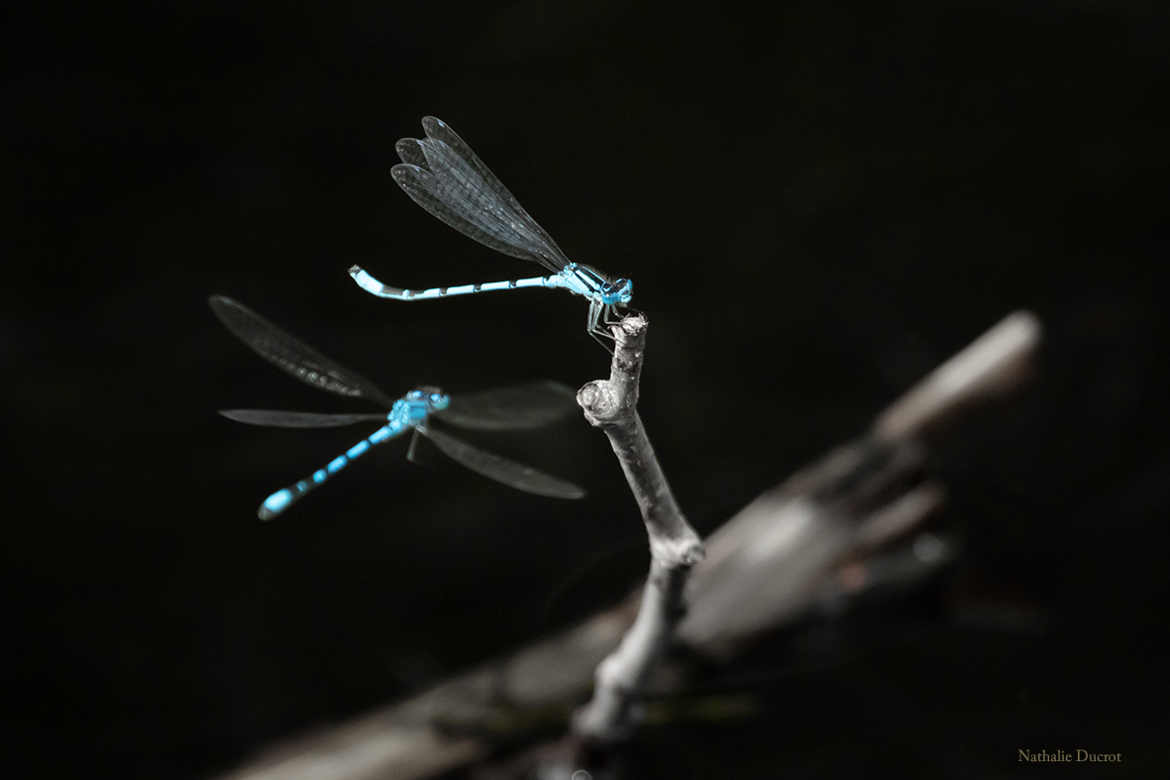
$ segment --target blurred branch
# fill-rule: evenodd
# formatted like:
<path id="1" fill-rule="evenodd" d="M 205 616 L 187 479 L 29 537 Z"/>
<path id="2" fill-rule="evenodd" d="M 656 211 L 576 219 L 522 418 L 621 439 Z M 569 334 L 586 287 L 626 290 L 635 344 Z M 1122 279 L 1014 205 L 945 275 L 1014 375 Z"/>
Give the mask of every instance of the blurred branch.
<path id="1" fill-rule="evenodd" d="M 887 556 L 880 566 L 869 566 L 871 552 L 915 531 L 944 502 L 943 486 L 922 479 L 923 437 L 985 397 L 1014 388 L 1027 374 L 1030 359 L 1040 341 L 1040 325 L 1030 313 L 1015 313 L 934 371 L 883 412 L 867 435 L 830 453 L 749 504 L 707 539 L 707 557 L 693 568 L 687 587 L 688 612 L 678 625 L 677 639 L 689 649 L 709 658 L 728 660 L 754 640 L 818 607 L 829 596 L 866 589 L 869 582 L 920 576 L 947 559 L 944 541 L 921 533 L 906 555 Z M 501 744 L 520 745 L 539 736 L 559 733 L 574 707 L 589 695 L 596 666 L 612 651 L 634 619 L 640 598 L 637 592 L 621 604 L 559 634 L 377 712 L 290 742 L 228 776 L 234 780 L 347 780 L 424 778 L 481 760 Z M 543 746 L 523 759 L 554 767 L 575 749 L 571 742 Z"/>
<path id="2" fill-rule="evenodd" d="M 873 426 L 873 434 L 885 439 L 920 437 L 965 408 L 969 403 L 1011 391 L 1030 375 L 1029 359 L 1040 339 L 1041 327 L 1036 317 L 1028 311 L 1019 311 L 1008 316 L 966 348 L 938 367 L 880 415 Z"/>
<path id="3" fill-rule="evenodd" d="M 609 379 L 590 382 L 579 391 L 578 400 L 588 421 L 607 435 L 641 511 L 649 539 L 651 567 L 635 621 L 616 649 L 597 668 L 593 699 L 576 714 L 573 723 L 575 733 L 583 739 L 605 742 L 625 736 L 631 726 L 631 703 L 637 695 L 683 613 L 683 589 L 691 569 L 704 556 L 700 538 L 682 515 L 637 413 L 636 406 L 648 324 L 644 315 L 637 314 L 626 317 L 614 328 L 615 346 Z"/>

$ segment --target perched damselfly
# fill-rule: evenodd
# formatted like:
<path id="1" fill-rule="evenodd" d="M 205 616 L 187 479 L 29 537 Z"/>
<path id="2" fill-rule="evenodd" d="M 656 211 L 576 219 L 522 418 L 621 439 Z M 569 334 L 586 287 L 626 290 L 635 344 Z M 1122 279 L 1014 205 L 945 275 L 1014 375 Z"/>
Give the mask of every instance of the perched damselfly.
<path id="1" fill-rule="evenodd" d="M 437 118 L 428 116 L 421 121 L 426 135 L 424 139 L 403 138 L 395 146 L 402 161 L 390 170 L 395 181 L 421 208 L 467 236 L 503 254 L 537 263 L 553 273 L 546 276 L 413 290 L 386 285 L 356 264 L 348 271 L 359 286 L 377 297 L 408 301 L 423 300 L 478 293 L 539 287 L 564 289 L 590 301 L 585 330 L 608 349 L 602 338 L 612 338 L 608 328 L 632 298 L 633 282 L 625 278 L 612 279 L 587 265 L 571 262 L 548 233 L 531 216 L 462 139 L 450 127 Z"/>

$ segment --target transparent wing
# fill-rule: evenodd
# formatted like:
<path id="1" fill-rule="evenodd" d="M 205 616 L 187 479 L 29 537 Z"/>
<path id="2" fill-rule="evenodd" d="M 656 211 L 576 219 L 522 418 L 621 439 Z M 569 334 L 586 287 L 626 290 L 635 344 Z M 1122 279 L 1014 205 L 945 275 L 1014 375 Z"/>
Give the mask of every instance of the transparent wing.
<path id="1" fill-rule="evenodd" d="M 457 170 L 469 169 L 474 175 L 471 179 L 481 182 L 484 193 L 490 193 L 494 202 L 503 206 L 505 210 L 525 232 L 533 236 L 543 255 L 558 269 L 569 261 L 551 236 L 537 223 L 512 194 L 466 143 L 451 127 L 436 117 L 428 116 L 422 119 L 424 131 L 435 147 L 449 149 L 464 165 L 452 167 Z"/>
<path id="2" fill-rule="evenodd" d="M 535 382 L 454 396 L 447 409 L 434 413 L 444 422 L 474 430 L 518 430 L 542 427 L 565 417 L 578 409 L 575 392 L 568 386 L 549 380 Z"/>
<path id="3" fill-rule="evenodd" d="M 520 242 L 504 228 L 496 224 L 486 223 L 482 218 L 472 219 L 468 208 L 452 204 L 437 192 L 442 188 L 430 171 L 423 167 L 404 163 L 393 166 L 391 174 L 397 184 L 417 204 L 433 216 L 467 236 L 502 254 L 537 263 L 556 272 L 559 268 L 544 260 L 540 254 Z"/>
<path id="4" fill-rule="evenodd" d="M 436 117 L 426 115 L 421 122 L 427 137 L 447 147 L 467 165 L 484 182 L 484 186 L 495 195 L 498 200 L 511 211 L 527 215 L 520 203 L 461 137 L 448 125 Z"/>
<path id="5" fill-rule="evenodd" d="M 429 116 L 422 119 L 426 139 L 401 139 L 395 147 L 404 163 L 391 169 L 395 180 L 412 199 L 431 214 L 473 239 L 507 255 L 536 262 L 555 272 L 564 267 L 569 261 L 552 237 L 532 218 L 511 193 L 452 129 L 440 120 Z"/>
<path id="6" fill-rule="evenodd" d="M 403 138 L 396 142 L 395 148 L 402 162 L 425 170 L 428 168 L 425 155 L 422 150 L 421 143 L 418 139 L 410 138 Z"/>
<path id="7" fill-rule="evenodd" d="M 480 449 L 434 428 L 418 427 L 418 431 L 427 437 L 446 455 L 472 471 L 521 491 L 543 496 L 567 499 L 577 499 L 586 495 L 583 489 L 569 482 L 544 473 L 534 468 Z"/>
<path id="8" fill-rule="evenodd" d="M 369 380 L 357 373 L 333 361 L 236 301 L 221 295 L 214 295 L 209 298 L 209 304 L 214 314 L 230 331 L 262 357 L 296 378 L 314 387 L 348 397 L 365 398 L 382 404 L 389 409 L 395 401 Z"/>
<path id="9" fill-rule="evenodd" d="M 385 422 L 386 414 L 349 414 L 317 413 L 277 410 L 241 409 L 219 410 L 222 416 L 238 422 L 259 426 L 297 428 L 318 428 L 346 426 L 360 422 L 370 422 L 374 421 Z"/>
<path id="10" fill-rule="evenodd" d="M 427 131 L 427 139 L 418 141 L 418 148 L 423 154 L 427 169 L 435 174 L 437 184 L 449 187 L 442 194 L 454 204 L 458 203 L 468 214 L 472 220 L 505 227 L 508 234 L 521 245 L 534 251 L 551 262 L 564 257 L 551 238 L 519 204 L 511 194 L 476 157 L 474 165 L 465 158 L 459 149 L 451 147 L 450 143 L 455 143 L 474 158 L 474 154 L 446 125 L 439 124 L 445 133 L 434 135 L 435 125 L 424 120 L 424 127 Z M 484 177 L 480 171 L 486 171 L 488 179 Z"/>

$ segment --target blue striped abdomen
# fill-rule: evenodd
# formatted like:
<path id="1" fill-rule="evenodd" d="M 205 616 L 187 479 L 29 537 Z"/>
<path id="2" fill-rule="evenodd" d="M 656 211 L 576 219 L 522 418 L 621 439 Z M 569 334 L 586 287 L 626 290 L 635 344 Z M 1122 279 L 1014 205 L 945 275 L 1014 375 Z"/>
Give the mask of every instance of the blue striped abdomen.
<path id="1" fill-rule="evenodd" d="M 358 266 L 354 266 L 349 269 L 350 275 L 362 289 L 378 297 L 409 301 L 424 300 L 487 292 L 536 287 L 560 287 L 560 276 L 534 277 L 512 280 L 428 288 L 421 290 L 414 290 L 394 287 L 383 283 Z"/>
<path id="2" fill-rule="evenodd" d="M 263 521 L 272 520 L 305 495 L 345 468 L 349 463 L 369 451 L 372 447 L 390 440 L 411 427 L 400 419 L 390 419 L 388 423 L 328 463 L 325 467 L 314 472 L 309 476 L 275 492 L 263 501 L 258 510 L 258 517 Z"/>

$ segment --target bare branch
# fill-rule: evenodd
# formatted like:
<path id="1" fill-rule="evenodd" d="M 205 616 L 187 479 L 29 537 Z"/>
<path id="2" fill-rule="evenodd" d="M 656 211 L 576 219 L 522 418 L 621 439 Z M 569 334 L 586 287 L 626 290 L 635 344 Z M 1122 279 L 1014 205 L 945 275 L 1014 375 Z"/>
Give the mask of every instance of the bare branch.
<path id="1" fill-rule="evenodd" d="M 642 314 L 628 316 L 613 329 L 616 345 L 609 379 L 590 382 L 579 391 L 578 400 L 588 421 L 607 435 L 640 509 L 648 535 L 651 555 L 650 572 L 636 619 L 616 650 L 597 667 L 594 697 L 574 718 L 574 731 L 584 739 L 606 742 L 625 736 L 632 725 L 631 704 L 655 662 L 666 647 L 674 627 L 683 612 L 683 587 L 693 566 L 704 557 L 702 543 L 681 512 L 650 443 L 636 409 L 648 322 Z"/>
<path id="2" fill-rule="evenodd" d="M 1007 317 L 968 346 L 938 367 L 884 412 L 876 421 L 873 428 L 875 434 L 884 438 L 917 436 L 968 404 L 984 397 L 1010 391 L 1029 375 L 1029 360 L 1040 341 L 1042 328 L 1038 319 L 1029 311 L 1017 311 Z"/>
<path id="3" fill-rule="evenodd" d="M 404 780 L 429 777 L 484 758 L 498 739 L 564 726 L 573 705 L 587 692 L 592 671 L 618 642 L 633 618 L 633 604 L 608 610 L 552 638 L 534 644 L 447 681 L 406 700 L 315 734 L 292 738 L 272 748 L 245 767 L 224 776 L 221 780 L 371 780 L 385 778 Z"/>

